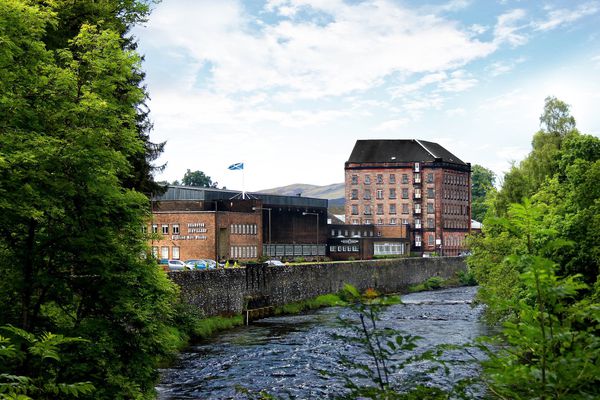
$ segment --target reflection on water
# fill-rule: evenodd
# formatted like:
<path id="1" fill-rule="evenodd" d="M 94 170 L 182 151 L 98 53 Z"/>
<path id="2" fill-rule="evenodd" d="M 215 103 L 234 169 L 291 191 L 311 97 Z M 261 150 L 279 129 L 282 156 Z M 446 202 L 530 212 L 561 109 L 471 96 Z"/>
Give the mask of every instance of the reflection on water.
<path id="1" fill-rule="evenodd" d="M 355 372 L 343 369 L 338 362 L 340 355 L 351 356 L 355 361 L 369 363 L 369 359 L 352 344 L 331 339 L 331 333 L 340 333 L 341 329 L 337 316 L 351 318 L 353 313 L 349 308 L 334 307 L 300 315 L 268 318 L 254 323 L 250 326 L 237 328 L 191 347 L 181 354 L 179 361 L 172 368 L 161 371 L 161 383 L 157 388 L 160 399 L 244 399 L 246 395 L 236 392 L 236 386 L 245 388 L 255 393 L 262 390 L 279 398 L 321 399 L 332 398 L 344 392 L 343 382 L 340 378 L 324 377 L 319 371 L 324 370 L 339 376 L 345 374 L 352 377 Z M 422 337 L 418 342 L 418 353 L 441 344 L 462 345 L 483 334 L 485 327 L 478 320 L 481 309 L 470 307 L 476 288 L 468 287 L 410 294 L 402 297 L 403 303 L 389 307 L 382 314 L 381 327 L 392 327 L 405 333 Z M 448 375 L 441 372 L 426 375 L 427 383 L 448 387 L 461 378 L 476 376 L 478 372 L 477 364 L 469 354 L 461 350 L 452 350 L 445 353 L 443 358 L 451 369 Z M 419 363 L 397 373 L 394 382 L 416 382 L 431 365 Z"/>

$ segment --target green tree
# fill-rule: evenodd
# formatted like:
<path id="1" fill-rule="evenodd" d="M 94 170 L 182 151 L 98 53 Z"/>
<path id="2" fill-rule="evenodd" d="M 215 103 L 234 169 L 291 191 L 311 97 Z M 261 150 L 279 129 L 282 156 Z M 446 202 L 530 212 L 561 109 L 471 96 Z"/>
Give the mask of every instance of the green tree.
<path id="1" fill-rule="evenodd" d="M 489 206 L 486 202 L 487 195 L 494 190 L 495 174 L 491 170 L 479 165 L 474 165 L 472 169 L 471 178 L 472 183 L 471 187 L 472 201 L 472 219 L 482 222 Z"/>
<path id="2" fill-rule="evenodd" d="M 188 168 L 181 181 L 182 185 L 190 186 L 212 188 L 216 188 L 219 182 L 213 182 L 212 179 L 203 172 L 198 170 L 196 171 L 192 171 Z"/>
<path id="3" fill-rule="evenodd" d="M 147 96 L 139 84 L 140 59 L 123 38 L 118 22 L 124 27 L 137 18 L 126 7 L 143 3 L 136 1 L 46 1 L 5 0 L 0 3 L 0 193 L 0 315 L 0 323 L 10 323 L 35 335 L 48 331 L 69 337 L 83 337 L 87 342 L 70 343 L 60 357 L 70 367 L 57 370 L 56 382 L 91 381 L 96 389 L 93 395 L 82 394 L 79 398 L 153 398 L 157 362 L 172 352 L 182 339 L 171 323 L 177 291 L 147 253 L 146 241 L 141 229 L 149 217 L 148 198 L 137 190 L 146 187 L 135 176 L 136 160 L 147 160 L 147 143 L 140 133 L 138 108 Z M 102 9 L 96 24 L 86 23 L 69 11 L 84 4 L 93 9 Z M 27 359 L 19 368 L 20 375 L 31 377 L 37 365 Z M 115 17 L 100 20 L 109 13 Z"/>
<path id="4" fill-rule="evenodd" d="M 507 211 L 509 204 L 522 201 L 524 197 L 531 197 L 537 190 L 541 188 L 545 181 L 553 176 L 557 172 L 563 142 L 570 137 L 579 135 L 575 125 L 575 120 L 570 114 L 570 106 L 554 97 L 546 97 L 544 110 L 540 118 L 540 124 L 542 129 L 535 134 L 532 141 L 532 150 L 526 158 L 518 165 L 513 165 L 510 171 L 505 175 L 503 185 L 497 197 L 495 207 L 502 215 Z"/>

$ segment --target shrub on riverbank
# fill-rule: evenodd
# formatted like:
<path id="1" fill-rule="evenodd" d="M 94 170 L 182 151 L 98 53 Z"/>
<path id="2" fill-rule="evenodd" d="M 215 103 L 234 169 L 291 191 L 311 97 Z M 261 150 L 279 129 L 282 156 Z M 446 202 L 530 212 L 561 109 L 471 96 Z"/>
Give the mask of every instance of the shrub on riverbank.
<path id="1" fill-rule="evenodd" d="M 327 294 L 303 301 L 296 302 L 277 307 L 275 308 L 274 313 L 275 315 L 288 314 L 297 314 L 303 311 L 321 308 L 325 307 L 342 306 L 346 304 L 338 294 Z"/>

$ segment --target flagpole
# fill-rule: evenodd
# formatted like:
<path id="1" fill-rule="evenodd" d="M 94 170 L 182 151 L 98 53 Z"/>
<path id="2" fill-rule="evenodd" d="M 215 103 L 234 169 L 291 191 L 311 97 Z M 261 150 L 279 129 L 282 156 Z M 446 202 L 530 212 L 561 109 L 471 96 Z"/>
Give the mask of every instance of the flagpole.
<path id="1" fill-rule="evenodd" d="M 244 177 L 245 171 L 244 173 L 244 168 L 242 168 L 242 200 L 244 200 L 246 196 L 245 197 L 245 192 Z"/>

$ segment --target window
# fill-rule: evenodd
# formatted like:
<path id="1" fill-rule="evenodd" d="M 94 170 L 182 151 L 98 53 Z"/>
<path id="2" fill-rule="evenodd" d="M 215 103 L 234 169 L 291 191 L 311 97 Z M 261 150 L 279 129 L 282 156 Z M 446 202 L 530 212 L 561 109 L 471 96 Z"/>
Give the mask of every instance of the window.
<path id="1" fill-rule="evenodd" d="M 376 198 L 379 199 L 383 199 L 383 190 L 379 189 L 376 192 Z"/>
<path id="2" fill-rule="evenodd" d="M 403 184 L 407 184 L 408 182 L 408 175 L 406 174 L 402 174 L 402 182 Z"/>
<path id="3" fill-rule="evenodd" d="M 365 219 L 365 225 L 370 225 L 372 223 L 371 219 Z M 371 231 L 371 235 L 372 237 L 372 233 Z"/>
<path id="4" fill-rule="evenodd" d="M 420 170 L 420 163 L 416 162 L 414 164 L 414 170 L 415 172 L 419 172 Z"/>
<path id="5" fill-rule="evenodd" d="M 419 204 L 415 204 L 414 207 L 414 211 L 416 214 L 420 214 L 421 212 L 421 205 Z"/>
<path id="6" fill-rule="evenodd" d="M 389 213 L 392 214 L 396 214 L 396 204 L 390 204 L 389 207 Z"/>
<path id="7" fill-rule="evenodd" d="M 159 250 L 158 246 L 153 246 L 152 249 L 152 255 L 156 258 L 158 258 L 159 254 Z"/>
<path id="8" fill-rule="evenodd" d="M 408 199 L 408 188 L 402 188 L 402 198 L 404 199 Z"/>
<path id="9" fill-rule="evenodd" d="M 396 189 L 394 188 L 390 188 L 389 191 L 389 199 L 396 199 Z"/>
<path id="10" fill-rule="evenodd" d="M 397 219 L 395 218 L 390 218 L 390 225 L 395 225 L 397 223 Z"/>
<path id="11" fill-rule="evenodd" d="M 421 183 L 421 175 L 419 173 L 415 173 L 414 176 L 414 183 Z"/>
<path id="12" fill-rule="evenodd" d="M 147 233 L 147 226 L 143 225 L 142 224 L 141 231 L 143 234 Z"/>
<path id="13" fill-rule="evenodd" d="M 169 232 L 169 226 L 168 224 L 166 225 L 163 224 L 162 227 L 162 233 L 163 235 L 167 235 Z"/>
<path id="14" fill-rule="evenodd" d="M 357 219 L 352 219 L 352 223 L 353 225 L 357 225 L 359 224 L 359 220 Z"/>
<path id="15" fill-rule="evenodd" d="M 377 220 L 377 224 L 380 225 L 384 224 L 383 223 L 383 219 L 382 218 L 378 218 Z"/>
<path id="16" fill-rule="evenodd" d="M 402 213 L 404 214 L 408 214 L 409 212 L 409 204 L 405 203 L 403 203 L 402 206 Z"/>
<path id="17" fill-rule="evenodd" d="M 430 202 L 431 203 L 427 203 L 427 213 L 434 213 L 434 204 Z"/>
<path id="18" fill-rule="evenodd" d="M 421 235 L 417 235 L 419 234 L 415 235 L 415 247 L 421 247 Z"/>
<path id="19" fill-rule="evenodd" d="M 376 183 L 379 184 L 383 184 L 383 174 L 377 174 L 376 177 Z"/>
<path id="20" fill-rule="evenodd" d="M 383 204 L 377 204 L 377 213 L 378 215 L 382 215 L 384 212 L 383 208 Z"/>
<path id="21" fill-rule="evenodd" d="M 352 175 L 351 179 L 351 183 L 354 184 L 358 184 L 358 175 Z"/>
<path id="22" fill-rule="evenodd" d="M 178 235 L 180 234 L 179 225 L 180 224 L 174 224 L 173 223 L 172 230 L 173 235 Z"/>
<path id="23" fill-rule="evenodd" d="M 395 174 L 390 174 L 389 178 L 389 182 L 390 184 L 394 184 L 396 183 Z"/>
<path id="24" fill-rule="evenodd" d="M 414 191 L 414 198 L 416 199 L 420 199 L 421 197 L 421 189 L 417 188 L 415 188 Z"/>
<path id="25" fill-rule="evenodd" d="M 179 259 L 180 257 L 180 248 L 178 247 L 173 247 L 172 250 L 172 258 L 175 259 Z"/>
<path id="26" fill-rule="evenodd" d="M 433 246 L 435 242 L 434 240 L 434 236 L 433 235 L 429 235 L 431 236 L 428 236 L 428 244 L 429 246 Z"/>
<path id="27" fill-rule="evenodd" d="M 152 227 L 152 233 L 158 233 L 158 226 L 157 224 L 153 224 Z"/>
<path id="28" fill-rule="evenodd" d="M 161 258 L 166 259 L 170 258 L 169 257 L 169 247 L 165 246 L 161 247 Z"/>
<path id="29" fill-rule="evenodd" d="M 371 183 L 370 176 L 371 175 L 365 175 L 364 178 L 364 182 L 365 184 L 369 184 Z"/>
<path id="30" fill-rule="evenodd" d="M 429 199 L 433 199 L 435 197 L 434 194 L 434 189 L 432 188 L 428 188 L 427 191 L 427 196 Z"/>
<path id="31" fill-rule="evenodd" d="M 432 218 L 428 218 L 427 221 L 427 227 L 430 228 L 434 228 L 434 219 Z"/>
<path id="32" fill-rule="evenodd" d="M 364 195 L 364 199 L 369 200 L 371 199 L 371 194 L 370 189 L 365 189 Z"/>
<path id="33" fill-rule="evenodd" d="M 352 206 L 351 204 L 351 214 L 354 215 L 358 215 L 358 205 L 353 204 Z"/>
<path id="34" fill-rule="evenodd" d="M 351 199 L 353 200 L 357 200 L 358 198 L 358 189 L 352 189 L 351 194 Z"/>
<path id="35" fill-rule="evenodd" d="M 421 219 L 417 218 L 415 218 L 415 228 L 417 229 L 421 229 Z"/>
<path id="36" fill-rule="evenodd" d="M 371 206 L 369 205 L 365 205 L 365 209 L 364 214 L 366 215 L 370 215 L 372 214 L 371 210 Z"/>
<path id="37" fill-rule="evenodd" d="M 433 173 L 428 173 L 427 176 L 427 183 L 433 183 Z"/>

